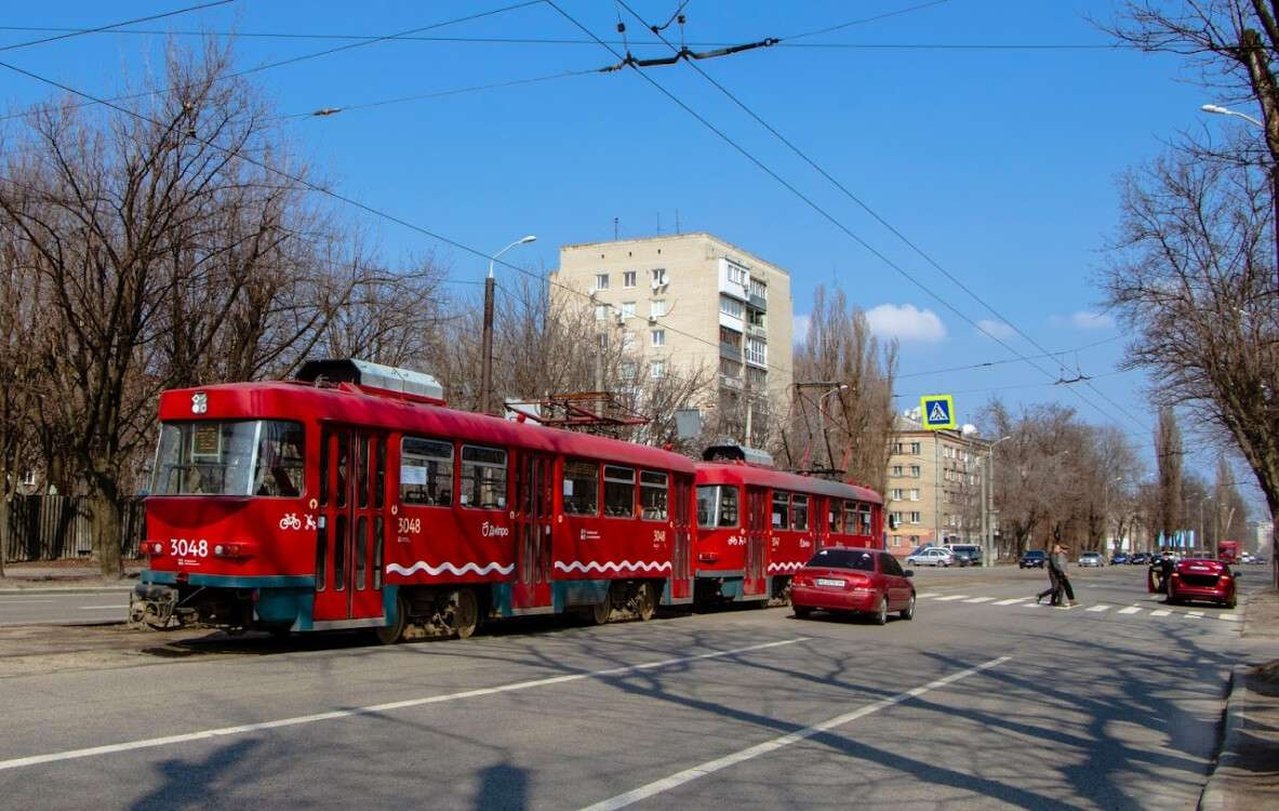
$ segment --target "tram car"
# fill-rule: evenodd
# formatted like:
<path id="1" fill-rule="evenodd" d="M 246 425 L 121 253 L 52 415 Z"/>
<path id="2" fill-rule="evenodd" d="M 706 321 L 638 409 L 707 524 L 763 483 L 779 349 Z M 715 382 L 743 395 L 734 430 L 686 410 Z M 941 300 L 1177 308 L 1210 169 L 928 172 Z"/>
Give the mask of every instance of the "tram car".
<path id="1" fill-rule="evenodd" d="M 774 469 L 766 453 L 731 445 L 718 445 L 707 448 L 697 466 L 697 532 L 694 568 L 696 602 L 700 604 L 737 601 L 787 603 L 792 576 L 822 547 L 883 548 L 883 499 L 878 493 L 866 487 Z"/>
<path id="2" fill-rule="evenodd" d="M 354 360 L 308 361 L 294 381 L 224 384 L 168 391 L 159 399 L 160 435 L 146 511 L 145 570 L 131 600 L 130 620 L 155 626 L 187 623 L 285 633 L 370 627 L 383 642 L 431 636 L 469 637 L 484 619 L 578 611 L 601 623 L 626 617 L 651 618 L 657 605 L 692 602 L 694 460 L 665 450 L 445 407 L 439 383 L 426 375 Z"/>

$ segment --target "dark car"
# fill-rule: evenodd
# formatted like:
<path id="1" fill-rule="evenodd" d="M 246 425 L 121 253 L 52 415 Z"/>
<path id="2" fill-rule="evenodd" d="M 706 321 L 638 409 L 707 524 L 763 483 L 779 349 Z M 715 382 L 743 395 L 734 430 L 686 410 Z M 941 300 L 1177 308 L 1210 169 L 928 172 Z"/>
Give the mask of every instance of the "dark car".
<path id="1" fill-rule="evenodd" d="M 980 565 L 982 560 L 982 550 L 981 546 L 974 544 L 949 544 L 945 547 L 949 549 L 954 555 L 956 564 L 960 566 Z"/>
<path id="2" fill-rule="evenodd" d="M 1213 602 L 1233 609 L 1236 605 L 1236 583 L 1229 564 L 1215 559 L 1190 557 L 1179 560 L 1174 564 L 1166 585 L 1167 603 L 1178 604 L 1199 601 Z"/>
<path id="3" fill-rule="evenodd" d="M 914 617 L 916 600 L 915 589 L 910 579 L 913 574 L 910 570 L 903 571 L 897 560 L 889 553 L 871 549 L 849 548 L 828 548 L 819 551 L 793 577 L 791 585 L 791 602 L 796 618 L 806 618 L 815 610 L 868 614 L 880 625 L 886 624 L 889 612 L 898 611 L 902 619 L 909 620 Z"/>
<path id="4" fill-rule="evenodd" d="M 1134 565 L 1147 565 L 1151 563 L 1151 554 L 1144 552 L 1136 552 L 1128 560 L 1129 564 Z"/>
<path id="5" fill-rule="evenodd" d="M 1047 553 L 1043 550 L 1032 549 L 1025 552 L 1020 559 L 1018 564 L 1020 569 L 1031 568 L 1045 568 L 1047 561 Z"/>
<path id="6" fill-rule="evenodd" d="M 1130 563 L 1130 558 L 1129 554 L 1122 552 L 1118 552 L 1111 557 L 1111 565 L 1125 565 Z"/>

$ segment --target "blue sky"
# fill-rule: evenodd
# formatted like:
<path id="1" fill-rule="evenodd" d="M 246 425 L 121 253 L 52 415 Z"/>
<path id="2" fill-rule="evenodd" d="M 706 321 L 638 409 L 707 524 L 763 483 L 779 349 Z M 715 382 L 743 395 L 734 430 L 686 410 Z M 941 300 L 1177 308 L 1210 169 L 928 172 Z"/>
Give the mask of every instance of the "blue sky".
<path id="1" fill-rule="evenodd" d="M 555 0 L 562 13 L 545 2 L 241 1 L 133 27 L 154 33 L 107 33 L 0 51 L 0 60 L 96 95 L 109 97 L 160 64 L 166 31 L 238 32 L 236 59 L 246 69 L 349 44 L 355 40 L 296 35 L 384 36 L 490 12 L 496 13 L 419 33 L 445 39 L 380 41 L 253 74 L 279 112 L 299 149 L 339 192 L 485 254 L 529 233 L 539 240 L 506 255 L 509 261 L 539 272 L 556 267 L 559 245 L 623 236 L 707 230 L 789 270 L 801 323 L 818 284 L 842 288 L 880 333 L 901 339 L 898 398 L 904 409 L 927 393 L 952 393 L 962 422 L 994 395 L 1013 407 L 1051 401 L 1072 405 L 1088 423 L 1119 425 L 1149 457 L 1152 418 L 1143 375 L 1115 371 L 1125 334 L 1101 309 L 1095 277 L 1117 218 L 1117 174 L 1156 155 L 1182 131 L 1243 125 L 1238 119 L 1206 118 L 1198 105 L 1218 101 L 1177 60 L 1119 49 L 1087 19 L 1112 20 L 1119 3 L 1096 0 L 866 0 L 793 3 L 697 0 L 685 3 L 684 38 L 695 51 L 778 36 L 780 45 L 695 64 L 876 214 L 872 216 L 802 160 L 690 65 L 586 74 L 617 59 L 573 23 L 612 43 L 620 15 L 632 51 L 642 59 L 671 53 L 622 4 L 600 0 Z M 177 9 L 194 2 L 8 3 L 0 19 L 0 49 L 53 34 L 24 28 L 87 28 Z M 449 266 L 452 280 L 478 289 L 486 259 L 354 210 L 351 215 L 392 257 L 433 253 Z M 0 97 L 8 107 L 48 97 L 48 86 L 0 69 Z M 665 21 L 681 0 L 625 0 L 645 21 Z M 973 323 L 985 324 L 1008 348 L 977 332 Z M 323 107 L 344 107 L 339 115 L 306 116 Z M 696 119 L 681 103 L 711 123 L 737 147 Z M 1211 479 L 1213 461 L 1207 457 L 1194 462 Z M 1066 354 L 1028 364 L 1045 349 Z M 913 250 L 878 220 L 884 220 L 925 255 Z M 682 33 L 674 24 L 663 35 L 678 44 Z M 1054 383 L 1083 374 L 1088 385 Z M 802 200 L 754 161 L 805 195 Z"/>

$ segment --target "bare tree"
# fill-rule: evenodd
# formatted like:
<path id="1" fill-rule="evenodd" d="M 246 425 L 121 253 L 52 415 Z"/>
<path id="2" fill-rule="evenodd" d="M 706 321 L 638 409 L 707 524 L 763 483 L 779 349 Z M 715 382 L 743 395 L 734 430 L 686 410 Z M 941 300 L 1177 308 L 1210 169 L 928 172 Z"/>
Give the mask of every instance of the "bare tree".
<path id="1" fill-rule="evenodd" d="M 1155 516 L 1155 529 L 1165 544 L 1170 544 L 1174 534 L 1183 528 L 1184 521 L 1183 468 L 1183 448 L 1180 430 L 1172 407 L 1166 406 L 1159 410 L 1155 439 L 1158 491 L 1158 511 Z"/>
<path id="2" fill-rule="evenodd" d="M 1279 88 L 1273 67 L 1279 54 L 1279 29 L 1275 4 L 1261 0 L 1188 0 L 1178 3 L 1128 2 L 1120 24 L 1111 29 L 1118 37 L 1148 50 L 1182 55 L 1199 68 L 1207 85 L 1219 87 L 1229 100 L 1252 99 L 1261 109 L 1267 160 L 1260 170 L 1242 149 L 1228 161 L 1200 160 L 1204 149 L 1159 160 L 1144 176 L 1126 178 L 1123 229 L 1105 282 L 1110 300 L 1131 323 L 1138 337 L 1129 350 L 1129 364 L 1151 369 L 1162 383 L 1155 393 L 1158 402 L 1187 407 L 1229 436 L 1255 474 L 1273 519 L 1279 516 L 1279 264 L 1276 260 L 1279 199 Z M 1277 521 L 1271 547 L 1279 553 L 1279 526 Z M 1279 584 L 1279 554 L 1273 564 L 1275 581 Z"/>
<path id="3" fill-rule="evenodd" d="M 780 454 L 791 468 L 813 468 L 815 458 L 839 470 L 844 479 L 860 482 L 882 493 L 886 488 L 893 422 L 892 391 L 896 362 L 896 344 L 882 347 L 872 334 L 863 312 L 850 306 L 842 290 L 829 294 L 821 285 L 815 292 L 807 336 L 795 351 L 793 368 L 797 387 L 790 425 L 784 434 Z M 845 387 L 826 397 L 831 388 L 806 389 L 805 381 L 822 381 Z"/>

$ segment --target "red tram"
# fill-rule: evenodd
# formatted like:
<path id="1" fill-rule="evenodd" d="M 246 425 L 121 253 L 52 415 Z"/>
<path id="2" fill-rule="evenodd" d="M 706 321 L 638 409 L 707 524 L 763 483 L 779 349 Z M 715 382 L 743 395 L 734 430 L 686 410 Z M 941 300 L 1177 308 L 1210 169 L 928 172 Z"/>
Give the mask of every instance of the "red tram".
<path id="1" fill-rule="evenodd" d="M 791 578 L 817 551 L 829 546 L 883 549 L 883 497 L 864 487 L 772 469 L 764 457 L 753 461 L 748 450 L 729 446 L 709 447 L 704 455 L 707 460 L 697 464 L 697 534 L 695 564 L 695 600 L 700 603 L 719 601 L 787 601 Z"/>
<path id="2" fill-rule="evenodd" d="M 191 621 L 234 629 L 259 629 L 277 632 L 373 627 L 383 641 L 439 635 L 469 636 L 484 618 L 582 610 L 599 622 L 623 616 L 651 617 L 657 605 L 692 602 L 694 462 L 680 455 L 645 446 L 446 408 L 439 385 L 428 376 L 350 360 L 309 362 L 296 381 L 215 385 L 165 392 L 160 401 L 161 430 L 147 511 L 146 570 L 130 604 L 131 620 L 156 625 Z"/>

